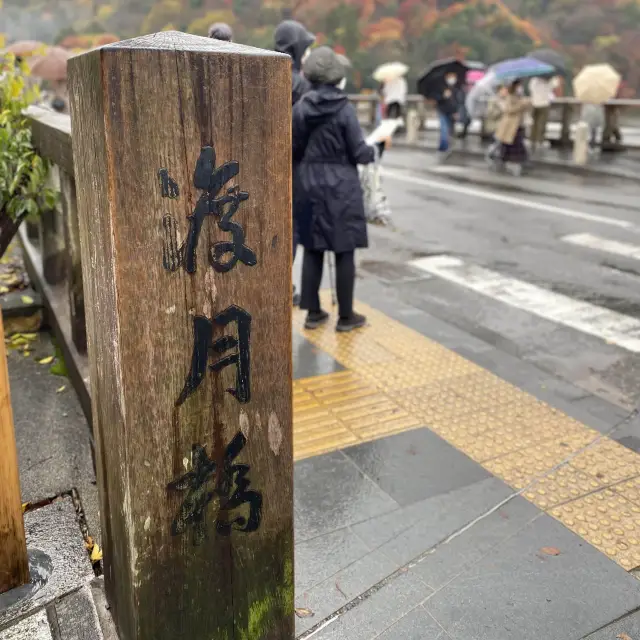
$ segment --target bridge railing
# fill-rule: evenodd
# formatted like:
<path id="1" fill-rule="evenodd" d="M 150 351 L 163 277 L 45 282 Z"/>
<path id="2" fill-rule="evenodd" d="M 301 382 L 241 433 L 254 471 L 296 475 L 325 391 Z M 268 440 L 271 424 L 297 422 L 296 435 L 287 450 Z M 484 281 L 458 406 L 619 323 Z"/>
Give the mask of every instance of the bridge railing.
<path id="1" fill-rule="evenodd" d="M 555 133 L 549 129 L 548 137 L 558 139 L 562 146 L 569 146 L 572 136 L 572 126 L 579 120 L 582 103 L 574 98 L 557 98 L 551 105 L 549 122 L 558 124 Z M 604 133 L 605 139 L 610 131 L 617 126 L 634 126 L 640 128 L 640 100 L 621 100 L 612 100 L 605 104 L 605 122 Z M 423 131 L 433 128 L 437 128 L 435 104 L 420 95 L 412 94 L 407 97 L 407 113 L 416 112 L 418 119 L 419 129 Z M 375 94 L 352 94 L 348 97 L 357 108 L 360 121 L 364 126 L 371 127 L 375 124 L 377 107 L 379 103 L 379 96 Z M 634 146 L 634 142 L 625 142 L 625 146 Z"/>
<path id="2" fill-rule="evenodd" d="M 19 233 L 24 247 L 25 262 L 33 283 L 42 293 L 47 309 L 47 318 L 53 329 L 63 353 L 74 386 L 78 391 L 87 419 L 91 421 L 91 408 L 88 387 L 88 363 L 82 271 L 81 264 L 79 227 L 76 203 L 76 188 L 74 174 L 74 164 L 71 140 L 71 124 L 69 115 L 61 114 L 37 107 L 31 107 L 27 112 L 31 123 L 33 144 L 41 156 L 50 162 L 51 167 L 49 180 L 60 195 L 58 205 L 55 209 L 42 213 L 39 220 L 22 226 Z"/>

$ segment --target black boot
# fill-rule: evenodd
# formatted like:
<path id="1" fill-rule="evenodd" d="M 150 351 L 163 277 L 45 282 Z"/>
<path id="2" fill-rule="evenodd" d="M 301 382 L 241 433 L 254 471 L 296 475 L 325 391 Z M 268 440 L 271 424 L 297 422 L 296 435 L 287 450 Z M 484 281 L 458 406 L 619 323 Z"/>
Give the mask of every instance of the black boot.
<path id="1" fill-rule="evenodd" d="M 347 332 L 366 326 L 366 316 L 353 312 L 350 317 L 346 318 L 340 318 L 338 322 L 336 327 L 336 331 L 341 332 Z"/>
<path id="2" fill-rule="evenodd" d="M 317 311 L 308 311 L 307 317 L 305 321 L 304 328 L 310 330 L 318 328 L 323 325 L 328 321 L 329 317 L 329 313 L 322 310 Z"/>

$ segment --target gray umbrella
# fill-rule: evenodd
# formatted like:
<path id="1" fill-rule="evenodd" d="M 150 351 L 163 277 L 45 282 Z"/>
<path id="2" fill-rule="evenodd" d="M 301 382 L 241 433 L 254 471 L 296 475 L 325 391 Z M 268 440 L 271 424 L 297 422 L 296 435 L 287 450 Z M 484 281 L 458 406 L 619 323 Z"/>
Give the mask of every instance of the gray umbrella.
<path id="1" fill-rule="evenodd" d="M 565 60 L 560 53 L 552 49 L 538 49 L 540 50 L 533 51 L 528 54 L 528 57 L 535 59 L 552 66 L 561 74 L 566 74 L 567 69 Z"/>

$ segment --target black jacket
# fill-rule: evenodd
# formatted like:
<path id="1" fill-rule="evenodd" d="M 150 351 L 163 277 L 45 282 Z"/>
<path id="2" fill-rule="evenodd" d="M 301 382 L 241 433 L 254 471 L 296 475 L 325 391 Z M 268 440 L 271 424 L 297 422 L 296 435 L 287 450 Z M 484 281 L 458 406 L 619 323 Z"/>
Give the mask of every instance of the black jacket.
<path id="1" fill-rule="evenodd" d="M 444 88 L 442 92 L 436 100 L 437 109 L 442 113 L 450 116 L 458 112 L 460 105 L 458 98 L 458 88 L 455 86 Z"/>
<path id="2" fill-rule="evenodd" d="M 292 106 L 311 88 L 310 83 L 306 80 L 301 72 L 301 66 L 302 58 L 306 50 L 315 41 L 315 36 L 309 32 L 298 22 L 291 20 L 286 20 L 279 24 L 275 33 L 275 50 L 289 55 L 292 60 Z"/>
<path id="3" fill-rule="evenodd" d="M 373 162 L 375 155 L 374 148 L 365 143 L 355 110 L 344 92 L 333 86 L 315 86 L 293 108 L 293 157 L 297 167 L 299 188 L 294 205 L 294 214 L 301 244 L 310 250 L 328 250 L 340 253 L 367 246 L 367 233 L 362 190 L 356 165 Z"/>

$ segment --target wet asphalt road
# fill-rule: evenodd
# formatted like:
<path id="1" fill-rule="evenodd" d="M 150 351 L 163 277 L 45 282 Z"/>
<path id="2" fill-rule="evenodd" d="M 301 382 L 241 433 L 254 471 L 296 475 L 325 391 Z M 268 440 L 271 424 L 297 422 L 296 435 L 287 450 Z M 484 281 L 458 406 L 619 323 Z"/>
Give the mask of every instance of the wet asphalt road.
<path id="1" fill-rule="evenodd" d="M 423 152 L 392 150 L 385 156 L 384 188 L 393 210 L 393 228 L 370 227 L 370 249 L 360 256 L 361 277 L 378 279 L 382 288 L 391 287 L 402 300 L 451 323 L 505 351 L 629 410 L 640 402 L 640 350 L 632 347 L 640 325 L 640 184 L 604 177 L 582 177 L 539 170 L 518 179 L 490 173 L 481 163 L 435 166 L 433 158 Z M 452 270 L 445 259 L 444 272 L 439 272 L 442 257 L 458 258 Z M 426 257 L 425 268 L 408 264 Z"/>

